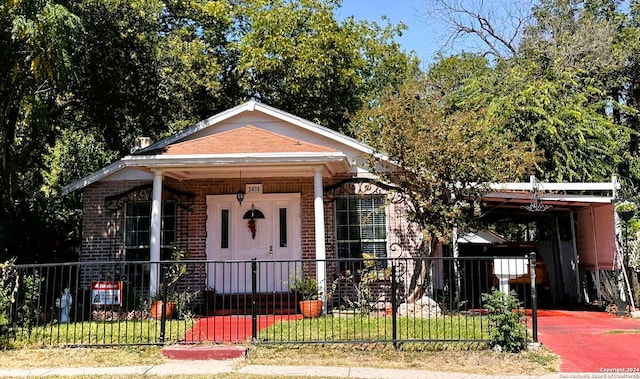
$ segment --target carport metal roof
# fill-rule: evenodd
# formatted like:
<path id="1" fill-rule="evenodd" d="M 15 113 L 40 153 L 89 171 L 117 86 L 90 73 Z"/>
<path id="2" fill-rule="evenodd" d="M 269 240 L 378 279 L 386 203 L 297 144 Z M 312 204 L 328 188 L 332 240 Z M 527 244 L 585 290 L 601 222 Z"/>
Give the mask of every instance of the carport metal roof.
<path id="1" fill-rule="evenodd" d="M 482 220 L 493 221 L 529 222 L 541 217 L 575 211 L 589 207 L 615 203 L 617 196 L 617 192 L 620 188 L 619 182 L 613 177 L 611 182 L 583 183 L 560 183 L 538 182 L 534 175 L 528 183 L 500 183 L 491 185 L 491 191 L 484 196 L 484 206 Z M 536 202 L 540 205 L 549 206 L 545 211 L 531 211 L 524 208 Z"/>

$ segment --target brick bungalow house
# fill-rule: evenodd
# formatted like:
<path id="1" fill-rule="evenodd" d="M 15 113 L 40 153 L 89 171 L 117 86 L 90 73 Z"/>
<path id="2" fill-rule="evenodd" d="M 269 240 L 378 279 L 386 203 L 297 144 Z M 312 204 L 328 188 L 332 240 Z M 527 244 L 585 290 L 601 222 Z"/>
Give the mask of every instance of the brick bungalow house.
<path id="1" fill-rule="evenodd" d="M 105 261 L 122 260 L 155 262 L 170 258 L 170 245 L 174 243 L 189 250 L 191 259 L 219 261 L 232 260 L 300 260 L 334 258 L 360 258 L 364 251 L 387 257 L 391 245 L 403 247 L 395 250 L 398 257 L 413 248 L 410 241 L 399 241 L 389 229 L 410 228 L 406 222 L 394 220 L 391 226 L 388 215 L 396 213 L 393 204 L 385 206 L 384 185 L 375 187 L 372 175 L 362 165 L 364 155 L 372 150 L 349 137 L 256 101 L 249 101 L 205 120 L 173 136 L 149 145 L 145 138 L 139 139 L 137 149 L 127 156 L 100 170 L 65 187 L 64 193 L 83 190 L 83 211 L 81 261 Z M 249 292 L 248 272 L 232 273 L 222 266 L 209 268 L 201 275 L 206 287 L 229 293 Z M 261 286 L 260 292 L 285 292 L 292 269 L 278 269 L 276 264 Z M 320 287 L 326 287 L 324 265 L 319 265 L 316 273 Z M 153 293 L 158 285 L 158 274 L 151 265 L 150 288 Z M 242 277 L 229 284 L 230 275 Z M 365 218 L 370 221 L 368 226 L 358 224 Z"/>
<path id="2" fill-rule="evenodd" d="M 63 193 L 81 190 L 83 194 L 81 261 L 143 261 L 156 262 L 169 258 L 172 244 L 189 250 L 191 259 L 218 261 L 259 259 L 265 261 L 308 260 L 338 258 L 361 258 L 365 252 L 381 257 L 408 257 L 415 253 L 420 241 L 420 234 L 404 217 L 400 203 L 386 201 L 388 186 L 375 182 L 375 178 L 365 167 L 363 157 L 372 152 L 370 148 L 351 138 L 296 116 L 255 101 L 250 101 L 202 121 L 175 135 L 155 143 L 141 137 L 131 154 L 92 174 L 66 186 Z M 561 221 L 565 233 L 539 244 L 540 254 L 547 262 L 559 302 L 565 294 L 573 300 L 582 299 L 584 282 L 580 274 L 613 269 L 616 254 L 613 203 L 617 186 L 614 179 L 611 183 L 542 184 L 541 189 L 530 183 L 503 183 L 486 197 L 487 215 L 497 220 L 507 217 L 529 222 L 536 217 L 551 217 Z M 201 286 L 225 293 L 247 293 L 250 289 L 248 271 L 231 272 L 227 266 L 218 264 L 192 276 Z M 265 270 L 259 292 L 286 292 L 291 271 L 299 266 L 274 266 Z M 314 271 L 321 289 L 326 291 L 327 271 L 339 268 L 318 264 Z M 522 208 L 532 201 L 532 195 L 552 207 L 542 212 L 532 212 Z M 157 265 L 151 265 L 149 279 L 150 290 L 155 293 L 159 282 Z"/>

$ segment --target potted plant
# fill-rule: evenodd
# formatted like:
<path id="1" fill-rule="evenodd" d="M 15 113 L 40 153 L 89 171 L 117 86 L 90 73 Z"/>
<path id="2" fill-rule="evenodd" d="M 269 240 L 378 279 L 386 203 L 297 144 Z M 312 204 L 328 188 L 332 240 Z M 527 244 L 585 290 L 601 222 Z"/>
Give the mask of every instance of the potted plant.
<path id="1" fill-rule="evenodd" d="M 636 214 L 637 210 L 637 205 L 634 203 L 626 200 L 619 203 L 614 207 L 616 212 L 623 221 L 628 221 Z"/>
<path id="2" fill-rule="evenodd" d="M 296 293 L 299 299 L 299 304 L 300 310 L 304 318 L 311 318 L 320 316 L 322 314 L 323 302 L 321 299 L 322 293 L 319 291 L 316 279 L 300 273 L 291 277 L 289 287 L 292 292 Z"/>
<path id="3" fill-rule="evenodd" d="M 166 305 L 163 301 L 160 294 L 158 294 L 158 298 L 154 298 L 151 303 L 150 313 L 152 318 L 158 320 L 162 320 L 163 305 L 164 307 L 164 313 L 165 319 L 169 319 L 173 317 L 177 307 L 177 302 L 169 300 L 169 296 L 167 296 L 167 300 Z"/>
<path id="4" fill-rule="evenodd" d="M 161 274 L 163 279 L 157 293 L 153 295 L 151 302 L 151 310 L 150 308 L 151 317 L 155 319 L 161 319 L 163 306 L 165 319 L 171 318 L 176 311 L 177 307 L 183 296 L 176 290 L 176 286 L 179 281 L 187 272 L 187 268 L 186 264 L 178 262 L 187 257 L 188 253 L 184 250 L 180 249 L 175 244 L 171 246 L 172 252 L 171 256 L 172 260 L 176 262 L 163 267 L 163 271 Z M 166 305 L 164 301 L 166 295 Z"/>

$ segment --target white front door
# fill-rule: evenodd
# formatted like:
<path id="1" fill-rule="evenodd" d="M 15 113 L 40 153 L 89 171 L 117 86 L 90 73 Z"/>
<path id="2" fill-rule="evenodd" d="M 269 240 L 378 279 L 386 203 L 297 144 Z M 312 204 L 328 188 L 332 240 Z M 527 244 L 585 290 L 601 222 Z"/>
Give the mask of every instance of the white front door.
<path id="1" fill-rule="evenodd" d="M 207 285 L 218 293 L 248 293 L 252 291 L 251 259 L 258 260 L 257 274 L 257 291 L 261 293 L 287 292 L 289 276 L 295 272 L 296 267 L 294 263 L 288 261 L 301 259 L 300 217 L 300 194 L 261 194 L 248 196 L 240 207 L 234 195 L 207 195 L 207 240 L 206 245 L 207 259 L 214 262 L 208 264 L 207 277 Z M 255 235 L 249 225 L 252 214 L 255 222 Z"/>

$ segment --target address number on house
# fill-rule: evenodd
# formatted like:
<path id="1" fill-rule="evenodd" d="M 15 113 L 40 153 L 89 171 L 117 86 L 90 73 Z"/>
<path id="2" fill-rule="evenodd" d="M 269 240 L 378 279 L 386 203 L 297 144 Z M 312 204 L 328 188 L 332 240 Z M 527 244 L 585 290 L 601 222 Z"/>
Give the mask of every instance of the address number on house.
<path id="1" fill-rule="evenodd" d="M 246 187 L 246 193 L 249 194 L 262 194 L 263 190 L 263 188 L 262 184 L 247 184 Z"/>

